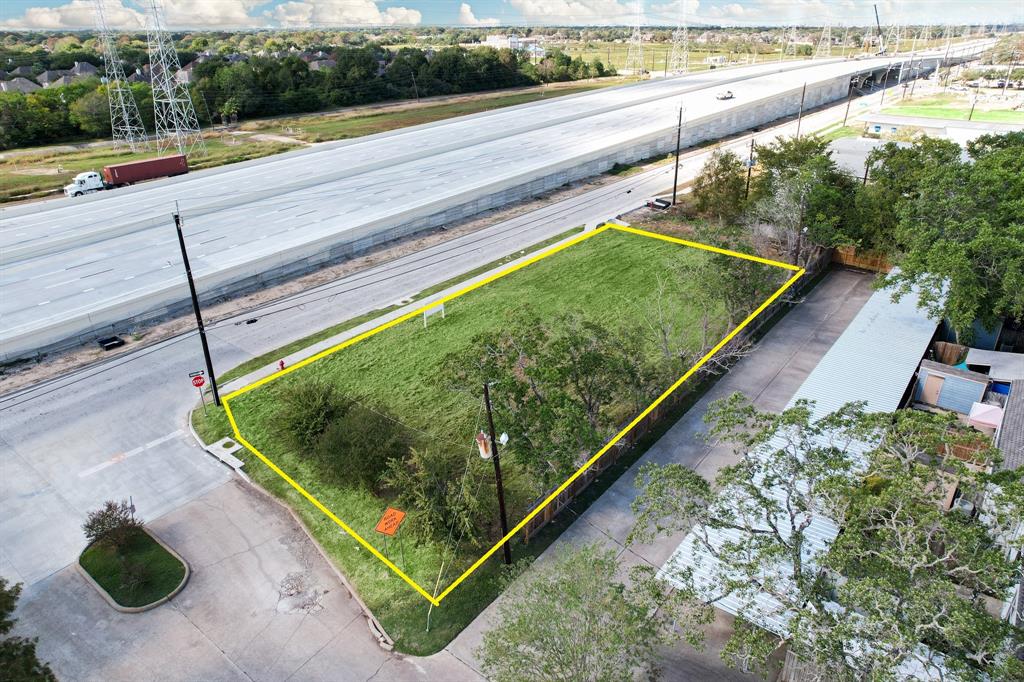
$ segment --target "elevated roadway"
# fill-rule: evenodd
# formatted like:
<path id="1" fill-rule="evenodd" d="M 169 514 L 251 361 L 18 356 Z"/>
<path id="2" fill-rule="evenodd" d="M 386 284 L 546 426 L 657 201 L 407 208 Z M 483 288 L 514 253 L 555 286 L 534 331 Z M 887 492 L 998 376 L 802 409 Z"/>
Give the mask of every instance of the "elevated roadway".
<path id="1" fill-rule="evenodd" d="M 5 209 L 0 232 L 0 359 L 9 360 L 82 340 L 180 309 L 188 298 L 170 213 L 179 207 L 185 221 L 191 259 L 201 292 L 207 296 L 223 295 L 303 271 L 412 232 L 449 222 L 607 170 L 611 165 L 662 154 L 674 146 L 678 107 L 686 106 L 685 145 L 713 139 L 795 113 L 806 82 L 805 109 L 846 96 L 850 80 L 890 72 L 890 83 L 910 56 L 757 65 L 658 80 L 495 111 L 291 153 L 75 199 L 63 199 Z M 991 43 L 960 45 L 952 58 L 967 58 Z M 932 68 L 942 53 L 916 56 Z M 736 98 L 720 101 L 715 95 L 728 87 Z M 568 218 L 565 227 L 582 222 Z"/>

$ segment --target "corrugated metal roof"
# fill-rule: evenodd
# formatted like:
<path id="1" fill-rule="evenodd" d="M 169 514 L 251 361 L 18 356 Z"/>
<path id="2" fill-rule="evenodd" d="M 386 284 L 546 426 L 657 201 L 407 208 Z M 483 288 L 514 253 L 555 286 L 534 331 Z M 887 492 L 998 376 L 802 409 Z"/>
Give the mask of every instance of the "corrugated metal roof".
<path id="1" fill-rule="evenodd" d="M 893 412 L 899 408 L 901 400 L 930 344 L 938 324 L 928 318 L 924 310 L 918 308 L 918 295 L 906 295 L 897 303 L 892 302 L 890 291 L 876 291 L 800 387 L 790 402 L 791 407 L 799 398 L 815 401 L 814 416 L 819 418 L 836 410 L 846 403 L 859 400 L 865 401 L 868 412 Z"/>
<path id="2" fill-rule="evenodd" d="M 998 381 L 1007 381 L 1024 380 L 1024 354 L 980 349 L 970 348 L 966 358 L 967 365 L 989 366 L 988 376 L 992 379 Z"/>
<path id="3" fill-rule="evenodd" d="M 917 305 L 918 295 L 906 295 L 898 302 L 892 302 L 890 292 L 880 290 L 872 296 L 791 398 L 789 408 L 802 399 L 814 402 L 812 417 L 818 419 L 853 401 L 863 401 L 870 412 L 893 412 L 898 408 L 932 339 L 937 326 Z M 741 540 L 741 530 L 698 527 L 688 534 L 660 571 L 661 578 L 670 580 L 673 573 L 690 570 L 696 587 L 705 599 L 717 599 L 714 605 L 734 615 L 740 614 L 764 628 L 779 635 L 785 635 L 789 618 L 778 600 L 763 592 L 741 591 L 722 597 L 714 592 L 728 572 L 701 542 L 705 541 L 714 548 Z M 835 539 L 839 529 L 831 519 L 815 514 L 806 531 L 807 541 L 804 551 L 806 566 L 813 567 Z M 720 492 L 718 499 L 738 509 L 744 498 L 739 488 L 728 488 Z M 791 573 L 791 567 L 785 563 L 763 567 L 762 575 L 779 579 Z M 871 447 L 869 443 L 854 443 L 847 449 L 850 455 L 859 456 Z M 784 444 L 781 434 L 766 445 L 762 454 L 767 454 Z M 767 491 L 779 500 L 783 494 L 782 489 L 774 488 Z M 789 528 L 789 519 L 779 518 L 779 528 Z"/>

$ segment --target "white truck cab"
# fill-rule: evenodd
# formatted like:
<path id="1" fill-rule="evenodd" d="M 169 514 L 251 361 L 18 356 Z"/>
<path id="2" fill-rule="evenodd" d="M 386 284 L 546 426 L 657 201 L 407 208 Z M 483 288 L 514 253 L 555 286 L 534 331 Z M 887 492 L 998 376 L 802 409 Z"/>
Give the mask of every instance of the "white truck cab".
<path id="1" fill-rule="evenodd" d="M 105 187 L 102 177 L 99 173 L 90 171 L 81 173 L 76 175 L 72 183 L 64 187 L 64 192 L 66 196 L 75 197 L 88 193 L 103 190 Z"/>

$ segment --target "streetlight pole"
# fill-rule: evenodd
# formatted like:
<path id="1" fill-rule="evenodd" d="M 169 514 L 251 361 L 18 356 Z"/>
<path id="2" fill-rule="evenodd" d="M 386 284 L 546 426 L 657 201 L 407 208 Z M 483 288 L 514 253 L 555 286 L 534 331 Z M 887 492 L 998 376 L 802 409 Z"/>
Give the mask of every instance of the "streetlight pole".
<path id="1" fill-rule="evenodd" d="M 508 535 L 508 527 L 504 495 L 498 448 L 489 393 L 489 385 L 485 382 L 483 386 L 484 397 L 488 420 L 490 442 L 495 474 L 495 478 L 499 508 L 502 539 Z M 504 562 L 507 566 L 512 564 L 511 552 L 509 543 L 506 539 L 503 545 Z"/>
<path id="2" fill-rule="evenodd" d="M 189 286 L 192 304 L 197 323 L 198 331 L 203 351 L 206 366 L 214 399 L 217 406 L 221 405 L 216 378 L 212 364 L 212 360 L 196 290 L 191 270 L 183 234 L 180 215 L 176 209 L 173 216 L 187 280 Z"/>

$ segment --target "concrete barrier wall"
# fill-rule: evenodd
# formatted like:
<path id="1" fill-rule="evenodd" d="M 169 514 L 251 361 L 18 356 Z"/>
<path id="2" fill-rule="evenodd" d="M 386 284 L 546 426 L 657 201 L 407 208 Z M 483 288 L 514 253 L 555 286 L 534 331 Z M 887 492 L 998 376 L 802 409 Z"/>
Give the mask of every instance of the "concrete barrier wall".
<path id="1" fill-rule="evenodd" d="M 247 292 L 308 272 L 329 263 L 349 258 L 381 244 L 559 188 L 564 184 L 603 173 L 615 165 L 632 163 L 675 150 L 675 124 L 641 139 L 579 157 L 565 163 L 495 183 L 476 186 L 457 195 L 338 234 L 331 235 L 200 277 L 196 282 L 204 302 Z M 111 333 L 122 333 L 138 325 L 176 315 L 191 309 L 183 275 L 179 284 L 162 286 L 105 308 L 68 316 L 22 332 L 14 330 L 0 354 L 4 362 L 77 345 Z M 719 138 L 798 113 L 802 88 L 798 86 L 777 95 L 732 108 L 726 112 L 688 121 L 682 137 L 685 147 Z M 805 110 L 846 97 L 851 77 L 847 75 L 807 86 Z"/>

